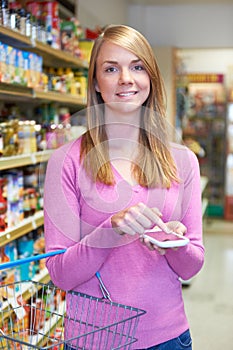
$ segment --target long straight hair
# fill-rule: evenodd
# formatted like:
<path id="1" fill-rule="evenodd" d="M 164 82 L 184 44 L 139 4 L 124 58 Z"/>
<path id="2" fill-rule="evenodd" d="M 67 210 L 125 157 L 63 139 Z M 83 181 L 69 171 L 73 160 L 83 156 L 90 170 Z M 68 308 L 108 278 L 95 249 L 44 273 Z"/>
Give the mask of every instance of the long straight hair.
<path id="1" fill-rule="evenodd" d="M 93 47 L 90 60 L 88 80 L 87 103 L 87 133 L 82 137 L 81 148 L 81 159 L 86 171 L 93 180 L 109 185 L 115 184 L 109 157 L 108 141 L 105 127 L 104 112 L 104 102 L 100 93 L 96 91 L 96 61 L 103 42 L 107 42 L 118 45 L 128 50 L 137 56 L 142 62 L 150 78 L 150 93 L 141 110 L 141 122 L 138 143 L 138 152 L 136 158 L 132 164 L 132 174 L 137 182 L 144 187 L 152 187 L 161 186 L 166 188 L 170 187 L 173 181 L 179 181 L 177 175 L 177 169 L 170 151 L 170 146 L 168 140 L 168 132 L 166 126 L 165 101 L 166 103 L 166 96 L 162 77 L 152 49 L 148 42 L 142 34 L 130 27 L 123 25 L 112 25 L 105 28 L 103 32 L 96 40 Z"/>

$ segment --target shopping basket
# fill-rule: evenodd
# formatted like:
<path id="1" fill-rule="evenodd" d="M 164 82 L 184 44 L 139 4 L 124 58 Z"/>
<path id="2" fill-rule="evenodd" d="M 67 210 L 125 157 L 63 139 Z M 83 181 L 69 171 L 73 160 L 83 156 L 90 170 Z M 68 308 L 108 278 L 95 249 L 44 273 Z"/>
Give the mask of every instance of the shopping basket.
<path id="1" fill-rule="evenodd" d="M 51 283 L 47 284 L 31 281 L 22 281 L 1 285 L 0 288 L 0 350 L 9 350 L 14 349 L 18 350 L 39 349 L 51 349 L 56 350 L 69 349 L 100 350 L 131 349 L 131 345 L 136 342 L 135 333 L 138 325 L 139 317 L 146 313 L 144 310 L 124 305 L 104 299 L 73 291 L 64 291 L 58 288 Z"/>

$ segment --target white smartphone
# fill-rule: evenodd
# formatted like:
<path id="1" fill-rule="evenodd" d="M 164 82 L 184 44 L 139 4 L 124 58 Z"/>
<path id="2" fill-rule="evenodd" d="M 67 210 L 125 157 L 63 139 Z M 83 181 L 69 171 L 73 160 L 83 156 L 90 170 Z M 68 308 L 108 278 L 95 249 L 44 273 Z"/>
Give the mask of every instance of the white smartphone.
<path id="1" fill-rule="evenodd" d="M 172 248 L 184 246 L 188 244 L 190 239 L 186 237 L 176 233 L 172 231 L 171 233 L 166 233 L 156 226 L 157 227 L 155 227 L 151 229 L 145 230 L 145 234 L 144 232 L 143 237 L 148 239 L 151 243 L 161 248 Z"/>

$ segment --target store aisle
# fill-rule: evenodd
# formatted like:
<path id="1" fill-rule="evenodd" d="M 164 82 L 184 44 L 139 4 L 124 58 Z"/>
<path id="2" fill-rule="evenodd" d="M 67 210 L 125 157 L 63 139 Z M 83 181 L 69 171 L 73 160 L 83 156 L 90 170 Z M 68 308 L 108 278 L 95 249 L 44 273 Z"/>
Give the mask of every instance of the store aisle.
<path id="1" fill-rule="evenodd" d="M 228 222 L 220 220 L 213 220 L 205 219 L 204 226 L 204 241 L 206 249 L 206 253 L 205 264 L 202 270 L 191 282 L 189 286 L 183 288 L 183 292 L 186 310 L 188 316 L 193 337 L 193 350 L 229 350 L 233 349 L 233 222 Z"/>

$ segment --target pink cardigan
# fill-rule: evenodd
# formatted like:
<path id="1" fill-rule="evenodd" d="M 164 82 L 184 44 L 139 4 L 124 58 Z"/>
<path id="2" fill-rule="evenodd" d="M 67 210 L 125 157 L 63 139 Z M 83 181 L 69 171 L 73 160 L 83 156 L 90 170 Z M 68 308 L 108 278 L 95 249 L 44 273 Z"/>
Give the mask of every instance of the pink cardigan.
<path id="1" fill-rule="evenodd" d="M 99 297 L 102 296 L 95 273 L 99 271 L 113 301 L 146 310 L 146 314 L 141 317 L 136 336 L 139 340 L 135 345 L 134 349 L 149 347 L 163 342 L 178 336 L 189 327 L 184 308 L 181 285 L 179 277 L 185 280 L 190 278 L 199 272 L 204 262 L 204 249 L 202 239 L 202 221 L 200 175 L 198 160 L 193 152 L 183 146 L 172 144 L 171 150 L 176 163 L 181 183 L 172 185 L 171 189 L 147 189 L 138 185 L 132 186 L 122 179 L 118 172 L 113 168 L 116 186 L 109 186 L 91 182 L 79 162 L 80 146 L 80 138 L 56 150 L 51 157 L 48 163 L 44 191 L 44 208 L 46 251 L 54 251 L 61 249 L 67 249 L 65 253 L 47 259 L 47 267 L 54 284 L 65 290 L 75 290 Z M 140 241 L 138 236 L 119 235 L 113 231 L 110 220 L 113 213 L 142 201 L 149 207 L 157 207 L 162 212 L 164 221 L 180 220 L 187 228 L 187 232 L 190 242 L 187 246 L 180 248 L 176 251 L 169 249 L 163 257 L 155 251 L 149 251 Z"/>

